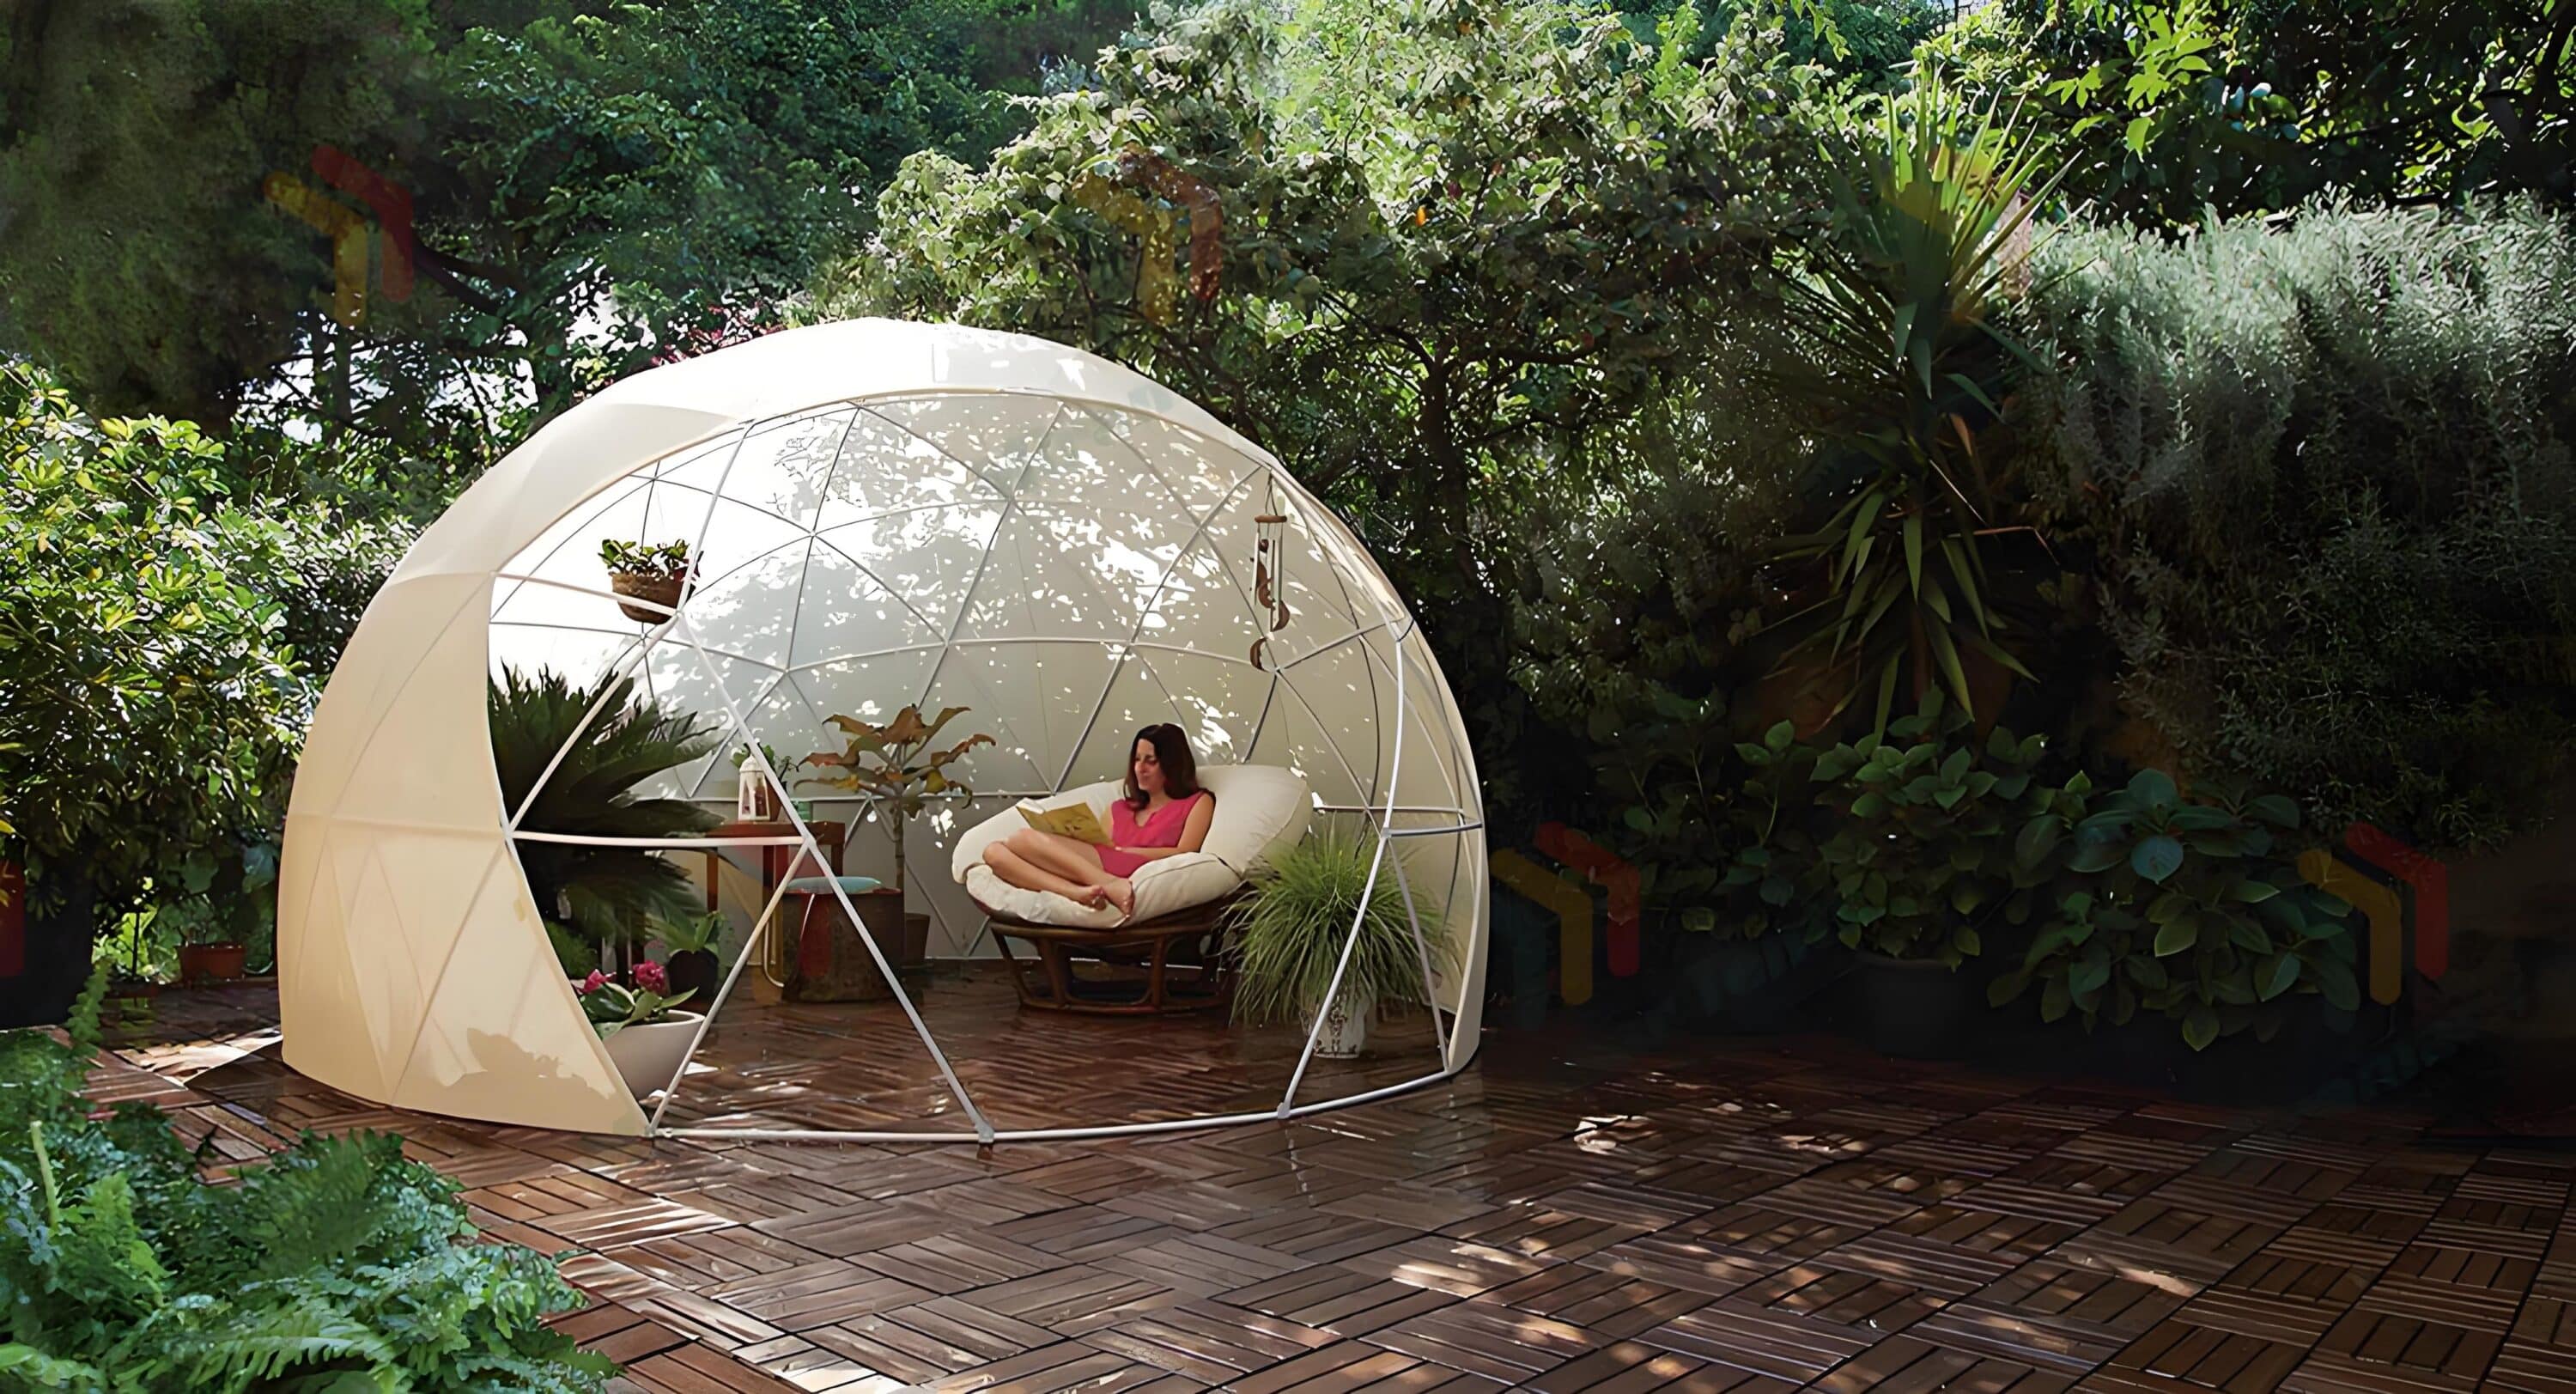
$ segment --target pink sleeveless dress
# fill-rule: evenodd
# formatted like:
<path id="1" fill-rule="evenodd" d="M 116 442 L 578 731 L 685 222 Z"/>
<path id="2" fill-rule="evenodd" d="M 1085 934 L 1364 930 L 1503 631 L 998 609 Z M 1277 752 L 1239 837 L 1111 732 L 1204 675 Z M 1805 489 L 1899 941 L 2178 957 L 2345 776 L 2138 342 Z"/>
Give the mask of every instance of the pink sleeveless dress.
<path id="1" fill-rule="evenodd" d="M 1104 869 L 1116 877 L 1130 877 L 1149 860 L 1122 849 L 1178 847 L 1191 810 L 1199 800 L 1208 796 L 1204 790 L 1187 798 L 1173 800 L 1146 816 L 1141 826 L 1125 798 L 1114 799 L 1110 823 L 1113 845 L 1097 849 Z"/>

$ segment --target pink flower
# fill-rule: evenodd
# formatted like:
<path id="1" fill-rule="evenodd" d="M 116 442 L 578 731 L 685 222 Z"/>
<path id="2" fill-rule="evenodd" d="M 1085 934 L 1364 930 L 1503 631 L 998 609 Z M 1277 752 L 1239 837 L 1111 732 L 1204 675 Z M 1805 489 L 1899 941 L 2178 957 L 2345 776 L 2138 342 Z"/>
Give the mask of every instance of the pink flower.
<path id="1" fill-rule="evenodd" d="M 578 991 L 585 995 L 597 991 L 606 985 L 609 980 L 603 971 L 595 970 L 578 985 Z"/>
<path id="2" fill-rule="evenodd" d="M 669 983 L 663 964 L 649 960 L 642 960 L 634 966 L 631 975 L 634 986 L 641 990 L 661 994 L 668 993 Z"/>

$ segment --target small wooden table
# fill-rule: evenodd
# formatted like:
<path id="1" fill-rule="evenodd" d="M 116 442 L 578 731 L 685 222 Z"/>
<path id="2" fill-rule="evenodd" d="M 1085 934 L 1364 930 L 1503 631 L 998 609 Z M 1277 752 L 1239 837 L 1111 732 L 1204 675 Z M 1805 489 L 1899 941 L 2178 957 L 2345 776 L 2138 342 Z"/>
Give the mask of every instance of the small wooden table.
<path id="1" fill-rule="evenodd" d="M 759 847 L 761 867 L 760 908 L 766 911 L 779 883 L 805 875 L 839 875 L 845 851 L 846 824 L 837 821 L 809 820 L 807 824 L 827 863 L 827 869 L 818 873 L 801 847 L 794 822 L 784 820 L 727 821 L 704 835 L 711 840 L 775 838 L 785 840 L 778 844 Z M 787 963 L 782 934 L 773 932 L 766 936 L 761 971 L 774 986 L 783 983 Z M 709 913 L 718 911 L 723 845 L 712 845 L 705 849 L 708 862 L 706 901 Z"/>
<path id="2" fill-rule="evenodd" d="M 803 875 L 839 875 L 844 852 L 846 825 L 841 822 L 814 820 L 807 823 L 828 864 L 827 870 L 815 871 L 799 845 L 790 844 L 760 847 L 762 877 L 761 904 L 765 907 L 779 883 Z M 728 821 L 704 835 L 711 840 L 759 838 L 794 839 L 799 835 L 792 821 Z M 707 907 L 711 913 L 718 909 L 718 875 L 724 847 L 711 846 L 705 850 L 708 858 Z"/>

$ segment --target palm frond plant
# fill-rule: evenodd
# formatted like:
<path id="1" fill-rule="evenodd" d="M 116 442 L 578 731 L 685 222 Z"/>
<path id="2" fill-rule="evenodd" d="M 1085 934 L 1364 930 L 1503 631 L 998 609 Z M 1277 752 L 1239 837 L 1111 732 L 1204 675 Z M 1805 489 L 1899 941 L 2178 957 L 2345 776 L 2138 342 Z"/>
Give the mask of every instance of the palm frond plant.
<path id="1" fill-rule="evenodd" d="M 549 669 L 531 677 L 509 669 L 490 692 L 490 726 L 505 808 L 515 813 L 537 791 L 520 826 L 522 830 L 623 838 L 669 838 L 707 831 L 722 820 L 685 799 L 638 797 L 636 788 L 654 776 L 708 756 L 718 745 L 697 715 L 672 713 L 635 699 L 633 680 L 610 674 L 582 688 Z M 692 884 L 678 865 L 648 848 L 521 841 L 517 850 L 540 913 L 599 941 L 640 933 L 657 921 L 685 916 L 698 906 Z M 580 722 L 606 691 L 600 714 L 585 730 Z M 550 776 L 545 772 L 559 750 L 565 754 Z"/>
<path id="2" fill-rule="evenodd" d="M 1824 599 L 1793 618 L 1806 627 L 1783 661 L 1820 665 L 1841 683 L 1836 715 L 1864 694 L 1875 696 L 1875 729 L 1884 730 L 1902 684 L 1908 711 L 1935 685 L 1973 713 L 1969 665 L 1980 660 L 2027 679 L 2029 672 L 1998 639 L 2002 624 L 1981 541 L 2006 527 L 1979 434 L 1997 423 L 2009 369 L 2027 352 L 1996 320 L 2005 302 L 2022 290 L 2031 248 L 2033 211 L 2049 199 L 2064 171 L 2042 177 L 2043 147 L 2026 139 L 1993 101 L 1979 104 L 1927 81 L 1882 103 L 1876 123 L 1856 140 L 1829 136 L 1826 160 L 1836 169 L 1834 226 L 1783 286 L 1785 342 L 1775 356 L 1774 385 L 1813 415 L 1822 481 L 1842 499 L 1823 526 L 1788 543 L 1783 560 L 1823 572 Z"/>
<path id="3" fill-rule="evenodd" d="M 1279 854 L 1255 873 L 1244 897 L 1227 910 L 1230 949 L 1239 975 L 1233 999 L 1233 1016 L 1248 1023 L 1304 1022 L 1323 1005 L 1344 946 L 1358 922 L 1358 938 L 1342 988 L 1341 1002 L 1425 1002 L 1423 947 L 1428 946 L 1434 972 L 1448 972 L 1455 964 L 1455 949 L 1439 931 L 1443 912 L 1416 889 L 1412 900 L 1425 930 L 1418 944 L 1390 850 L 1373 888 L 1368 884 L 1374 848 L 1363 839 L 1320 833 Z"/>

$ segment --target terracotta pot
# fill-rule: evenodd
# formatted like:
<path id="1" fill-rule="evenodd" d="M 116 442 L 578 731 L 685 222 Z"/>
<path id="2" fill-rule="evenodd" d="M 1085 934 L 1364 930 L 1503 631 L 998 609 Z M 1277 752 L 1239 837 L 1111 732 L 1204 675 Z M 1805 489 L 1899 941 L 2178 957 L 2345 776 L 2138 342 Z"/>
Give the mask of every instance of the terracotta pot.
<path id="1" fill-rule="evenodd" d="M 237 980 L 245 974 L 247 946 L 237 942 L 219 942 L 181 945 L 179 952 L 179 969 L 182 982 L 215 981 L 219 982 Z"/>
<path id="2" fill-rule="evenodd" d="M 614 573 L 610 577 L 612 590 L 617 594 L 650 601 L 664 607 L 676 608 L 685 587 L 687 572 L 674 576 Z M 621 603 L 620 609 L 627 618 L 640 624 L 661 625 L 672 617 L 664 611 Z"/>

